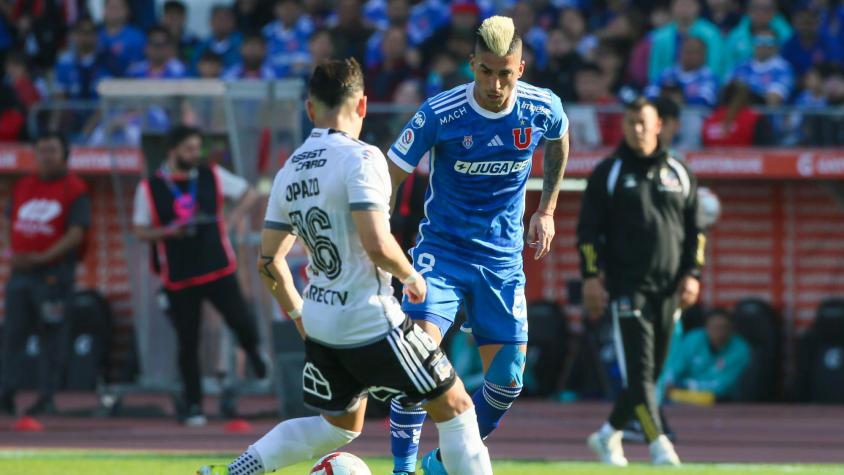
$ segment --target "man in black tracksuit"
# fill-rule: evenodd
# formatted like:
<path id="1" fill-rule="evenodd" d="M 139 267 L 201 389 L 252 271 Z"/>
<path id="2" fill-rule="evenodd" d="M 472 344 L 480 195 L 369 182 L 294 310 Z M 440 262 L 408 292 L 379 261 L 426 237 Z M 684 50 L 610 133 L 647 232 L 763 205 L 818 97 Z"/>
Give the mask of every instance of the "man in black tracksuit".
<path id="1" fill-rule="evenodd" d="M 643 97 L 627 105 L 623 119 L 624 141 L 612 156 L 600 163 L 591 175 L 582 203 L 577 232 L 584 286 L 584 303 L 591 317 L 601 316 L 607 305 L 607 292 L 623 386 L 607 423 L 589 438 L 589 445 L 606 464 L 627 465 L 621 444 L 622 429 L 632 417 L 636 417 L 644 429 L 654 464 L 679 465 L 679 459 L 661 427 L 655 395 L 655 382 L 668 351 L 676 310 L 696 302 L 699 291 L 699 271 L 703 261 L 703 237 L 696 222 L 697 198 L 695 178 L 685 164 L 663 149 L 658 139 L 661 123 L 654 105 Z"/>

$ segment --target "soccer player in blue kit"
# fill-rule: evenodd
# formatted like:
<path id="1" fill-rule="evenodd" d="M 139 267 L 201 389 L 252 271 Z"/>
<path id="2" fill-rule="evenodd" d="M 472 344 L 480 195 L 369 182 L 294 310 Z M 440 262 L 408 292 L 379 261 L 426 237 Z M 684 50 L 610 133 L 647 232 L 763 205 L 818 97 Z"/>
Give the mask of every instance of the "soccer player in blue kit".
<path id="1" fill-rule="evenodd" d="M 430 184 L 426 194 L 425 213 L 415 247 L 410 252 L 415 268 L 428 282 L 428 298 L 422 303 L 403 302 L 403 310 L 438 342 L 452 325 L 461 302 L 468 316 L 467 324 L 478 344 L 485 374 L 484 385 L 473 396 L 482 438 L 492 432 L 521 391 L 527 339 L 527 321 L 522 253 L 525 238 L 523 223 L 525 191 L 535 149 L 545 138 L 543 188 L 539 207 L 530 219 L 527 240 L 538 260 L 548 254 L 554 233 L 553 215 L 569 149 L 568 122 L 559 97 L 550 91 L 519 81 L 525 67 L 522 57 L 522 41 L 509 17 L 495 16 L 484 21 L 478 31 L 471 66 L 476 80 L 425 100 L 388 152 L 390 171 L 394 191 L 427 153 L 430 160 Z M 420 408 L 407 409 L 395 402 L 391 407 L 391 439 L 395 473 L 415 473 L 419 438 L 426 413 Z M 427 475 L 445 474 L 436 449 L 423 457 L 422 468 Z"/>

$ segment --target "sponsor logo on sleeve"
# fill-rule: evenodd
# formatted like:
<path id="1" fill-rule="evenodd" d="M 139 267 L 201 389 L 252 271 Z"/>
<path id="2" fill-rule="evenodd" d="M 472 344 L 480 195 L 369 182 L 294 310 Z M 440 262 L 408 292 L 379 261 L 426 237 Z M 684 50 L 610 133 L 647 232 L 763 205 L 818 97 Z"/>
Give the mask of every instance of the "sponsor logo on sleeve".
<path id="1" fill-rule="evenodd" d="M 411 121 L 412 126 L 414 129 L 418 129 L 424 126 L 426 122 L 426 114 L 422 111 L 417 111 L 413 117 Z"/>

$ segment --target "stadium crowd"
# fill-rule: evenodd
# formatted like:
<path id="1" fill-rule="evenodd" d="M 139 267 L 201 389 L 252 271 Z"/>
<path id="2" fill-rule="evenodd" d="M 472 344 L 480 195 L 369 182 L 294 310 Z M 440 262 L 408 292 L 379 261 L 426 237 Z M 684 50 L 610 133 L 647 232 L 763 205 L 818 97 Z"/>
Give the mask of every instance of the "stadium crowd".
<path id="1" fill-rule="evenodd" d="M 313 66 L 323 59 L 353 56 L 364 66 L 369 102 L 418 104 L 423 98 L 470 80 L 469 58 L 474 33 L 481 20 L 499 11 L 511 15 L 526 41 L 526 81 L 555 91 L 566 104 L 583 103 L 604 106 L 620 103 L 638 93 L 668 96 L 681 105 L 704 107 L 706 119 L 698 125 L 694 145 L 739 145 L 794 144 L 833 145 L 843 143 L 844 126 L 812 132 L 812 121 L 776 114 L 767 120 L 753 106 L 793 105 L 810 112 L 844 104 L 844 5 L 835 0 L 802 0 L 797 2 L 704 0 L 642 1 L 539 0 L 518 2 L 511 0 L 448 1 L 444 0 L 237 0 L 233 4 L 219 3 L 210 9 L 206 36 L 200 38 L 187 30 L 188 3 L 168 0 L 158 12 L 154 0 L 2 0 L 0 4 L 0 50 L 5 66 L 0 98 L 0 140 L 13 141 L 27 137 L 26 113 L 35 103 L 57 99 L 96 100 L 96 84 L 105 77 L 176 79 L 186 78 L 271 79 L 308 76 Z M 599 141 L 588 145 L 615 145 L 619 140 L 617 119 L 598 110 Z M 96 4 L 103 20 L 93 21 L 88 7 Z"/>

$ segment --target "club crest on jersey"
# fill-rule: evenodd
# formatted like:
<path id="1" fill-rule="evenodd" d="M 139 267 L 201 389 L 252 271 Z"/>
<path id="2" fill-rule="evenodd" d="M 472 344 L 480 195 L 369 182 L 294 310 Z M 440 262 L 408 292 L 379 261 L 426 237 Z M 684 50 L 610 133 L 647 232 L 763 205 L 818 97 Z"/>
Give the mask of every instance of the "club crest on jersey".
<path id="1" fill-rule="evenodd" d="M 516 128 L 512 129 L 513 135 L 513 142 L 516 149 L 520 150 L 524 150 L 528 148 L 531 144 L 532 132 L 532 128 Z"/>
<path id="2" fill-rule="evenodd" d="M 661 184 L 660 189 L 661 191 L 674 192 L 682 192 L 683 190 L 682 185 L 678 177 L 670 170 L 666 168 L 661 168 L 659 173 L 660 183 Z"/>
<path id="3" fill-rule="evenodd" d="M 469 135 L 465 136 L 464 136 L 462 144 L 463 144 L 464 148 L 469 149 L 473 146 L 473 136 Z"/>

